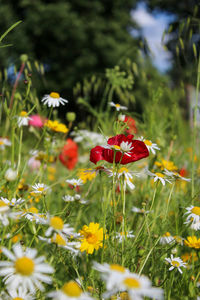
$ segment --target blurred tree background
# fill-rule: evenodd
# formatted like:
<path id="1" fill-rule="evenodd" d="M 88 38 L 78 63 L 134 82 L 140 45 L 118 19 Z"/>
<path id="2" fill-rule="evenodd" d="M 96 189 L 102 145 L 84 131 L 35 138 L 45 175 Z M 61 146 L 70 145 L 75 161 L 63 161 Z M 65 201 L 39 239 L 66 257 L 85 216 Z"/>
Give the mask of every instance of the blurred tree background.
<path id="1" fill-rule="evenodd" d="M 0 67 L 1 71 L 10 66 L 15 66 L 18 71 L 20 67 L 20 55 L 26 53 L 32 66 L 38 67 L 38 62 L 42 64 L 40 70 L 44 69 L 45 76 L 40 72 L 32 72 L 33 80 L 39 98 L 52 91 L 60 92 L 61 96 L 69 100 L 68 110 L 77 110 L 80 118 L 84 118 L 76 99 L 83 97 L 93 106 L 98 106 L 103 96 L 102 92 L 106 87 L 106 68 L 112 69 L 115 65 L 119 65 L 121 70 L 126 72 L 125 77 L 132 76 L 134 83 L 133 89 L 130 88 L 130 94 L 124 94 L 120 86 L 115 89 L 113 99 L 129 105 L 130 109 L 140 113 L 152 88 L 168 86 L 171 78 L 173 85 L 181 80 L 195 84 L 196 76 L 196 69 L 194 63 L 198 56 L 199 36 L 199 15 L 198 4 L 196 0 L 178 2 L 174 0 L 163 1 L 157 0 L 148 0 L 144 1 L 136 0 L 72 0 L 59 0 L 55 1 L 45 0 L 9 0 L 5 1 L 0 0 L 0 22 L 1 34 L 17 21 L 22 20 L 22 23 L 9 33 L 2 42 L 6 44 L 12 43 L 12 47 L 0 48 Z M 162 75 L 152 64 L 148 56 L 149 51 L 148 46 L 138 26 L 134 21 L 131 13 L 140 2 L 145 2 L 151 11 L 168 11 L 174 14 L 175 18 L 173 22 L 169 27 L 170 37 L 166 42 L 167 47 L 173 55 L 173 65 L 168 75 Z M 64 110 L 60 108 L 60 113 L 65 114 Z"/>
<path id="2" fill-rule="evenodd" d="M 70 95 L 76 82 L 92 74 L 101 74 L 106 69 L 124 61 L 124 59 L 128 57 L 135 62 L 137 60 L 139 39 L 133 37 L 130 33 L 132 29 L 137 27 L 132 18 L 130 12 L 136 5 L 137 0 L 94 0 L 90 1 L 80 0 L 59 0 L 55 1 L 43 0 L 20 0 L 16 1 L 10 0 L 5 1 L 0 0 L 0 27 L 2 33 L 16 21 L 22 20 L 22 23 L 5 38 L 4 43 L 12 43 L 13 47 L 2 48 L 0 52 L 0 65 L 1 69 L 13 64 L 20 65 L 19 56 L 25 52 L 31 61 L 37 60 L 43 63 L 46 72 L 45 81 L 38 80 L 38 88 L 43 92 L 48 92 L 53 90 L 62 92 L 62 95 Z"/>

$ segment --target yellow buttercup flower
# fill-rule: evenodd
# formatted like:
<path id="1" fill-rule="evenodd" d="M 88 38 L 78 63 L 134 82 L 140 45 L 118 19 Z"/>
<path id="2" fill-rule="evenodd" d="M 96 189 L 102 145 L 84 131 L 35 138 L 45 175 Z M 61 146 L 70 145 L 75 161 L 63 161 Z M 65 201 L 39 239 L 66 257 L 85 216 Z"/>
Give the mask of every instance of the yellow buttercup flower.
<path id="1" fill-rule="evenodd" d="M 80 169 L 78 173 L 79 178 L 85 183 L 88 181 L 92 181 L 96 176 L 96 173 L 95 172 L 91 172 L 92 169 Z"/>
<path id="2" fill-rule="evenodd" d="M 93 250 L 98 250 L 98 249 L 103 247 L 103 228 L 99 228 L 99 223 L 96 223 L 92 222 L 88 225 L 90 226 L 84 225 L 80 231 L 79 231 L 82 236 L 81 238 L 81 242 L 80 251 L 82 252 L 86 251 L 88 255 L 89 254 L 91 254 L 95 251 Z"/>
<path id="3" fill-rule="evenodd" d="M 45 122 L 45 126 L 52 130 L 52 131 L 66 133 L 70 130 L 66 127 L 66 125 L 62 123 L 57 122 L 59 121 L 53 121 L 49 120 Z"/>
<path id="4" fill-rule="evenodd" d="M 172 161 L 169 161 L 162 159 L 161 162 L 157 162 L 156 160 L 155 165 L 157 166 L 162 170 L 167 169 L 169 171 L 176 171 L 178 169 Z"/>
<path id="5" fill-rule="evenodd" d="M 191 248 L 200 249 L 200 237 L 198 240 L 196 236 L 190 236 L 186 238 L 188 239 L 184 241 L 185 245 Z"/>

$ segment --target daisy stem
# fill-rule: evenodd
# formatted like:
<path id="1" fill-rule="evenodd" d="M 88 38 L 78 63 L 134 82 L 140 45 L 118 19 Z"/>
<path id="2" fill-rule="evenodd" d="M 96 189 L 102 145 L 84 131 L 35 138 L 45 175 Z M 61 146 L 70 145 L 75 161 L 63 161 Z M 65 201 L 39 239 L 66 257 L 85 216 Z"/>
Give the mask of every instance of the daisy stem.
<path id="1" fill-rule="evenodd" d="M 146 257 L 146 258 L 139 272 L 139 274 L 140 276 L 142 272 L 146 263 L 149 258 L 149 257 L 151 254 L 153 250 L 156 246 L 158 243 L 160 239 L 160 237 L 159 237 L 152 248 L 150 250 L 147 256 Z"/>
<path id="2" fill-rule="evenodd" d="M 167 203 L 167 208 L 166 208 L 164 221 L 166 221 L 167 216 L 169 207 L 169 205 L 172 195 L 175 185 L 176 182 L 174 182 L 170 191 L 169 198 L 168 196 Z"/>
<path id="3" fill-rule="evenodd" d="M 21 160 L 21 154 L 22 146 L 23 132 L 23 128 L 21 125 L 20 130 L 20 135 L 19 146 L 18 159 L 17 172 L 18 174 L 20 166 Z"/>
<path id="4" fill-rule="evenodd" d="M 171 272 L 170 283 L 168 290 L 167 300 L 170 300 L 171 298 L 171 291 L 173 288 L 174 274 L 174 272 Z"/>
<path id="5" fill-rule="evenodd" d="M 114 237 L 114 247 L 116 251 L 116 240 L 115 236 L 116 232 L 116 222 L 115 218 L 116 212 L 115 208 L 116 204 L 115 193 L 115 181 L 116 183 L 115 178 L 115 163 L 116 151 L 114 151 L 113 164 L 113 174 L 112 189 L 112 198 L 113 214 L 113 224 L 114 234 L 115 232 Z"/>
<path id="6" fill-rule="evenodd" d="M 149 208 L 150 213 L 152 209 L 154 204 L 156 194 L 158 185 L 158 181 L 157 180 L 156 185 L 154 191 L 153 197 L 150 209 Z"/>
<path id="7" fill-rule="evenodd" d="M 122 223 L 122 267 L 124 264 L 124 251 L 126 239 L 126 221 L 125 206 L 126 202 L 125 193 L 125 179 L 124 177 L 122 181 L 121 179 L 121 188 L 122 204 L 122 212 L 123 216 Z"/>

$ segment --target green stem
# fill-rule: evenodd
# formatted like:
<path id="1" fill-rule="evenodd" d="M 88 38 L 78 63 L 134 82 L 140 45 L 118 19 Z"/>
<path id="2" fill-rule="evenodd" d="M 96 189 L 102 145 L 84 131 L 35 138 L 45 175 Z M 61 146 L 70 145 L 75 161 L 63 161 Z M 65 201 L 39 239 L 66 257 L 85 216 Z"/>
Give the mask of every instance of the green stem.
<path id="1" fill-rule="evenodd" d="M 167 216 L 169 207 L 169 205 L 172 195 L 175 185 L 176 182 L 174 182 L 170 191 L 169 198 L 168 196 L 167 203 L 167 208 L 166 209 L 164 221 L 166 221 Z"/>
<path id="2" fill-rule="evenodd" d="M 126 204 L 125 189 L 126 191 L 125 186 L 125 178 L 123 178 L 123 181 L 121 183 L 122 199 L 122 213 L 123 217 L 122 222 L 122 267 L 124 264 L 124 253 L 126 238 L 126 217 L 125 208 Z"/>
<path id="3" fill-rule="evenodd" d="M 21 160 L 21 154 L 22 146 L 23 132 L 23 128 L 21 125 L 20 130 L 20 137 L 19 146 L 18 159 L 17 174 L 19 171 Z"/>

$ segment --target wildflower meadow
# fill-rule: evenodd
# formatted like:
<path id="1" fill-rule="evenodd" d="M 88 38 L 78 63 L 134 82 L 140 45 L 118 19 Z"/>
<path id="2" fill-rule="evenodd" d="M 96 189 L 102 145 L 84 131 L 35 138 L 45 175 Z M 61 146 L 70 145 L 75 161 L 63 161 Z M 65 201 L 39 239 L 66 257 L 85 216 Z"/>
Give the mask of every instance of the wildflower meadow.
<path id="1" fill-rule="evenodd" d="M 184 92 L 181 86 L 174 91 L 164 80 L 161 85 L 145 76 L 142 65 L 129 61 L 124 69 L 118 66 L 107 68 L 101 78 L 94 75 L 87 81 L 83 81 L 74 87 L 75 100 L 80 112 L 84 111 L 86 117 L 79 121 L 77 112 L 67 109 L 72 99 L 53 87 L 44 95 L 37 92 L 32 74 L 34 68 L 27 54 L 20 55 L 21 66 L 12 85 L 6 79 L 2 80 L 2 86 L 0 104 L 0 231 L 0 299 L 25 300 L 40 299 L 68 300 L 115 299 L 131 300 L 152 299 L 200 299 L 200 233 L 200 186 L 199 125 L 197 121 L 198 104 L 199 74 L 198 66 L 194 65 L 197 80 L 196 93 L 196 103 L 191 125 L 185 116 L 178 100 Z M 144 99 L 141 114 L 134 111 L 134 83 L 137 79 L 146 84 L 146 99 Z M 89 100 L 96 95 L 100 100 L 99 106 L 93 106 Z"/>

